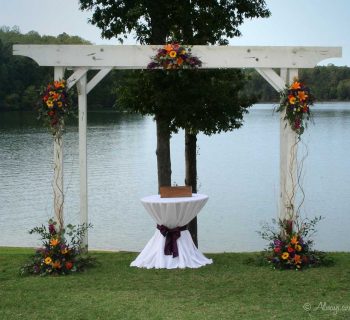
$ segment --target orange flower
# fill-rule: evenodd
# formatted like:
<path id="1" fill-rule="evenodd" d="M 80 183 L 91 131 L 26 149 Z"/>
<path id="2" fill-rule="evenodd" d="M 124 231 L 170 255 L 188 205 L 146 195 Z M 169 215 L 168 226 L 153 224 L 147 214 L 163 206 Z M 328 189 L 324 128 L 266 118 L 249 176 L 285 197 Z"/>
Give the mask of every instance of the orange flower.
<path id="1" fill-rule="evenodd" d="M 290 243 L 294 245 L 298 243 L 298 241 L 297 236 L 293 236 L 291 239 Z"/>
<path id="2" fill-rule="evenodd" d="M 300 100 L 301 101 L 307 100 L 305 99 L 309 96 L 304 92 L 306 91 L 300 91 L 298 92 L 298 96 Z"/>
<path id="3" fill-rule="evenodd" d="M 171 58 L 175 58 L 177 55 L 176 51 L 172 50 L 173 51 L 170 51 L 169 55 Z"/>
<path id="4" fill-rule="evenodd" d="M 54 92 L 52 96 L 54 100 L 58 100 L 60 97 L 60 95 L 58 93 Z"/>
<path id="5" fill-rule="evenodd" d="M 297 99 L 293 96 L 289 96 L 288 99 L 289 97 L 289 103 L 291 104 L 295 104 L 296 100 Z"/>
<path id="6" fill-rule="evenodd" d="M 290 88 L 296 90 L 296 89 L 300 89 L 301 87 L 301 83 L 297 81 L 293 82 L 293 83 Z"/>
<path id="7" fill-rule="evenodd" d="M 62 268 L 61 267 L 61 265 L 59 261 L 56 261 L 52 263 L 53 268 L 58 269 Z"/>
<path id="8" fill-rule="evenodd" d="M 59 244 L 59 239 L 55 238 L 54 238 L 50 240 L 50 244 L 51 246 L 55 246 Z"/>
<path id="9" fill-rule="evenodd" d="M 168 44 L 164 46 L 164 49 L 169 52 L 170 51 L 174 50 L 173 49 L 173 46 L 170 44 Z"/>
<path id="10" fill-rule="evenodd" d="M 183 64 L 183 60 L 180 56 L 177 60 L 177 64 L 179 65 L 182 65 Z"/>
<path id="11" fill-rule="evenodd" d="M 61 81 L 54 81 L 54 87 L 56 88 L 60 88 L 60 87 L 64 88 L 64 85 L 65 81 L 63 80 Z"/>
<path id="12" fill-rule="evenodd" d="M 299 264 L 303 261 L 301 261 L 301 256 L 296 254 L 294 257 L 294 262 L 295 264 Z"/>

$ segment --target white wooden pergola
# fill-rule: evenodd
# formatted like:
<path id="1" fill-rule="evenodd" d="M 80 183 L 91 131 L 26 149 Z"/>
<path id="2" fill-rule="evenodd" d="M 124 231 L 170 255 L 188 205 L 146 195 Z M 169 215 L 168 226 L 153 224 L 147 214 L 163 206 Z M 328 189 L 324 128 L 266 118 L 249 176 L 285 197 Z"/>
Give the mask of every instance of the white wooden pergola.
<path id="1" fill-rule="evenodd" d="M 74 71 L 67 81 L 68 89 L 77 84 L 79 111 L 79 156 L 80 178 L 80 223 L 88 223 L 88 194 L 87 171 L 87 94 L 113 69 L 146 69 L 151 57 L 155 55 L 155 50 L 162 46 L 119 45 L 113 46 L 79 45 L 13 45 L 13 54 L 30 57 L 41 66 L 54 66 L 54 79 L 59 80 L 63 78 L 65 69 L 70 69 Z M 203 63 L 203 68 L 209 69 L 218 68 L 254 68 L 276 91 L 281 91 L 298 76 L 298 68 L 314 68 L 320 61 L 330 58 L 341 57 L 342 53 L 341 47 L 293 47 L 237 46 L 193 46 L 192 51 L 194 55 L 200 58 Z M 295 144 L 297 137 L 290 127 L 285 125 L 284 114 L 280 115 L 280 192 L 279 215 L 282 219 L 287 217 L 294 205 L 296 185 L 296 151 Z M 55 216 L 58 221 L 63 217 L 63 205 L 64 201 L 63 188 L 63 144 L 62 139 L 54 139 L 54 206 Z M 87 83 L 87 72 L 92 69 L 100 71 Z M 87 235 L 83 244 L 87 245 L 88 241 Z"/>

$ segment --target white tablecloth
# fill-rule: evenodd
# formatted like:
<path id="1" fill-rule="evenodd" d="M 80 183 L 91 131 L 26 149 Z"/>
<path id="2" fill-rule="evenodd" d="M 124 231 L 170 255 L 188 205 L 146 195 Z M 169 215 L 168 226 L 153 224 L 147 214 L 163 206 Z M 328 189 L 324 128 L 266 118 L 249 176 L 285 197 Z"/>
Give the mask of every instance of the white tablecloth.
<path id="1" fill-rule="evenodd" d="M 179 256 L 174 258 L 173 256 L 164 254 L 165 238 L 157 228 L 153 236 L 139 255 L 130 265 L 133 266 L 147 268 L 165 268 L 169 269 L 176 268 L 197 268 L 212 263 L 212 260 L 205 257 L 196 247 L 193 242 L 190 234 L 188 230 L 181 231 L 181 235 L 177 242 Z M 187 225 L 200 211 L 204 206 L 208 200 L 208 196 L 194 193 L 192 197 L 170 198 L 162 198 L 158 195 L 154 195 L 142 198 L 141 201 L 147 211 L 158 225 L 164 225 L 170 229 Z"/>

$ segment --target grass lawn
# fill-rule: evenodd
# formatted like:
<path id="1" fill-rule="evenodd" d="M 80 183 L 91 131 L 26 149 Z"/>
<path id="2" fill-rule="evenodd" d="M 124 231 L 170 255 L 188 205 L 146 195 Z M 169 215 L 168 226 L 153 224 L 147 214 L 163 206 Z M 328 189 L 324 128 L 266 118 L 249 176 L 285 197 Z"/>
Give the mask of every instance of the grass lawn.
<path id="1" fill-rule="evenodd" d="M 251 253 L 227 253 L 206 255 L 214 260 L 214 264 L 199 269 L 149 270 L 128 267 L 137 254 L 124 252 L 114 253 L 92 252 L 101 264 L 81 274 L 59 277 L 21 277 L 17 271 L 33 251 L 29 249 L 9 248 L 0 248 L 0 320 L 23 319 L 156 319 L 282 319 L 350 319 L 350 253 L 335 253 L 331 254 L 335 261 L 334 266 L 311 269 L 303 271 L 276 271 L 267 266 L 259 266 L 246 263 L 247 259 L 257 254 Z"/>

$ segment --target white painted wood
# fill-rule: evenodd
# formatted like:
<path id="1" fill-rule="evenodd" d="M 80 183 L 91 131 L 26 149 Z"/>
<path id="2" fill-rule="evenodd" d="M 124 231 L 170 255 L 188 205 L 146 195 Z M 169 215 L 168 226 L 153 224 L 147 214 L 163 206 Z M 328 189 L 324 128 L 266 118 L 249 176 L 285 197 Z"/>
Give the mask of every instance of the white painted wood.
<path id="1" fill-rule="evenodd" d="M 79 80 L 77 83 L 78 94 L 79 114 L 79 157 L 80 179 L 80 224 L 88 224 L 88 195 L 87 172 L 87 93 L 86 89 L 87 83 L 87 77 L 86 72 Z M 83 245 L 87 250 L 88 242 L 88 233 L 87 231 L 83 240 Z"/>
<path id="2" fill-rule="evenodd" d="M 328 58 L 341 57 L 342 53 L 342 47 L 318 47 L 250 46 L 193 46 L 192 52 L 203 61 L 203 68 L 312 68 L 319 62 Z M 21 55 L 30 57 L 42 66 L 88 67 L 105 67 L 139 69 L 145 68 L 149 62 L 151 57 L 155 55 L 157 49 L 163 46 L 131 45 L 100 46 L 92 45 L 13 45 L 13 55 Z"/>
<path id="3" fill-rule="evenodd" d="M 113 69 L 111 68 L 103 68 L 88 82 L 87 87 L 87 93 L 89 93 L 104 77 Z"/>
<path id="4" fill-rule="evenodd" d="M 295 200 L 297 189 L 297 134 L 292 130 L 290 125 L 284 119 L 285 111 L 280 113 L 280 194 L 279 215 L 280 219 L 295 219 Z M 294 79 L 298 77 L 298 69 L 290 69 L 286 70 L 281 70 L 281 75 L 290 86 Z"/>
<path id="5" fill-rule="evenodd" d="M 87 73 L 88 69 L 89 68 L 76 68 L 75 70 L 74 68 L 74 72 L 67 80 L 67 88 L 69 89 L 74 86 L 81 77 Z"/>
<path id="6" fill-rule="evenodd" d="M 54 136 L 54 174 L 53 183 L 54 205 L 54 210 L 55 220 L 57 223 L 59 228 L 63 227 L 64 221 L 64 211 L 63 213 L 64 205 L 63 178 L 63 138 L 61 134 L 57 134 L 59 135 Z M 63 79 L 64 75 L 64 67 L 54 67 L 54 79 L 59 80 Z"/>
<path id="7" fill-rule="evenodd" d="M 285 80 L 278 75 L 273 69 L 269 68 L 256 68 L 256 70 L 266 81 L 270 83 L 270 84 L 276 91 L 280 91 L 284 89 L 286 85 Z"/>

